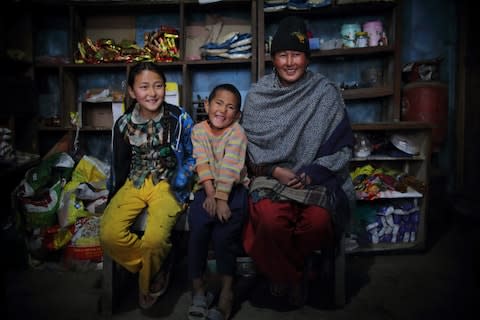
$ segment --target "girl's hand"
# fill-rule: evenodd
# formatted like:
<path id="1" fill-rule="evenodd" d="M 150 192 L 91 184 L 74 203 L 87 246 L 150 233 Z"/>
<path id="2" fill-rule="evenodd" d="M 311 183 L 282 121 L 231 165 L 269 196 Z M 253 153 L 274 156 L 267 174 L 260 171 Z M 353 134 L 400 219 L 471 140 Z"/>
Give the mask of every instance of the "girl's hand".
<path id="1" fill-rule="evenodd" d="M 231 215 L 231 212 L 229 207 L 227 201 L 219 199 L 217 199 L 217 207 L 216 214 L 218 218 L 222 223 L 226 222 L 230 219 Z"/>
<path id="2" fill-rule="evenodd" d="M 203 208 L 207 211 L 210 217 L 211 217 L 215 216 L 216 208 L 216 199 L 212 196 L 207 196 L 203 204 Z"/>

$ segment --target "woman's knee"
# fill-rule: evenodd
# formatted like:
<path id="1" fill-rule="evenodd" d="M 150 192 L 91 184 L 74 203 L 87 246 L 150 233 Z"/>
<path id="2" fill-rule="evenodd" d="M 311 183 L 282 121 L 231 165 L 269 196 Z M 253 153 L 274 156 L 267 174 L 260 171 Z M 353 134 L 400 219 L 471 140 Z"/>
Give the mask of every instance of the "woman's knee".
<path id="1" fill-rule="evenodd" d="M 303 215 L 305 220 L 311 229 L 319 231 L 331 230 L 332 226 L 332 221 L 330 213 L 325 209 L 320 207 L 312 206 L 305 210 Z"/>
<path id="2" fill-rule="evenodd" d="M 261 230 L 270 234 L 276 234 L 280 230 L 288 229 L 288 221 L 280 216 L 277 212 L 269 210 L 264 211 L 259 211 L 259 213 L 255 220 L 255 225 L 258 227 L 256 228 Z"/>

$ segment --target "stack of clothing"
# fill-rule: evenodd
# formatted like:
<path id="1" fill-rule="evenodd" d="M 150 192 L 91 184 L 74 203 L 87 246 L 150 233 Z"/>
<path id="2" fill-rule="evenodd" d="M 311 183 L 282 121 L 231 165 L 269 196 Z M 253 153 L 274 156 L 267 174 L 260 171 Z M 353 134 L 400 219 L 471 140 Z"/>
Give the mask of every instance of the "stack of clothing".
<path id="1" fill-rule="evenodd" d="M 327 6 L 332 4 L 332 0 L 265 0 L 264 7 L 264 12 L 274 12 L 281 11 L 286 9 L 293 10 L 308 10 L 312 8 L 318 8 Z"/>
<path id="2" fill-rule="evenodd" d="M 237 59 L 247 59 L 251 58 L 251 47 L 252 35 L 249 33 L 232 32 L 227 34 L 223 37 L 217 42 L 210 42 L 206 43 L 201 47 L 202 55 L 207 60 Z"/>
<path id="3" fill-rule="evenodd" d="M 288 0 L 265 0 L 264 5 L 264 12 L 274 12 L 281 11 L 287 8 Z"/>

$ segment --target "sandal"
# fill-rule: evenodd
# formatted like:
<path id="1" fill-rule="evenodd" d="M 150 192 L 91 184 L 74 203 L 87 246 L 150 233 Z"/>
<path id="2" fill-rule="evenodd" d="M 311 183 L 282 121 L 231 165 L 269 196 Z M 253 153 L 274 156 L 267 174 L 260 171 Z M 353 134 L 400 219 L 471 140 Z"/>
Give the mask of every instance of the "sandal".
<path id="1" fill-rule="evenodd" d="M 158 296 L 155 296 L 151 294 L 144 294 L 140 293 L 139 296 L 139 304 L 140 308 L 146 310 L 150 308 L 157 302 L 158 298 Z"/>
<path id="2" fill-rule="evenodd" d="M 192 303 L 188 310 L 188 320 L 201 320 L 206 319 L 208 312 L 210 306 L 214 299 L 213 294 L 207 291 L 205 295 L 201 294 L 196 294 L 192 296 Z"/>
<path id="3" fill-rule="evenodd" d="M 150 288 L 150 293 L 146 294 L 139 293 L 139 306 L 144 310 L 148 309 L 154 305 L 160 296 L 162 296 L 167 291 L 170 281 L 170 277 L 171 273 L 166 271 L 160 270 L 154 277 L 151 283 Z"/>
<path id="4" fill-rule="evenodd" d="M 288 291 L 288 289 L 287 285 L 275 283 L 270 283 L 269 286 L 270 292 L 272 296 L 278 297 L 282 297 L 286 295 Z"/>
<path id="5" fill-rule="evenodd" d="M 149 295 L 153 297 L 157 297 L 157 298 L 163 295 L 167 290 L 170 282 L 170 278 L 171 274 L 172 273 L 161 270 L 156 274 L 151 283 L 150 288 L 151 291 Z"/>

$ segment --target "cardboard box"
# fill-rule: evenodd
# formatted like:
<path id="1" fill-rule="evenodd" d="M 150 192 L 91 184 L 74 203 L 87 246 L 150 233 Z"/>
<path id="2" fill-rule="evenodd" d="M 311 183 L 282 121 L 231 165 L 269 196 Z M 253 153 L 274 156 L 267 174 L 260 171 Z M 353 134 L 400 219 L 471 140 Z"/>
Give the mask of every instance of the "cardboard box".
<path id="1" fill-rule="evenodd" d="M 108 128 L 112 128 L 114 119 L 112 109 L 112 102 L 100 102 L 96 103 L 86 102 L 80 102 L 79 111 L 81 115 L 81 127 L 91 127 Z"/>

